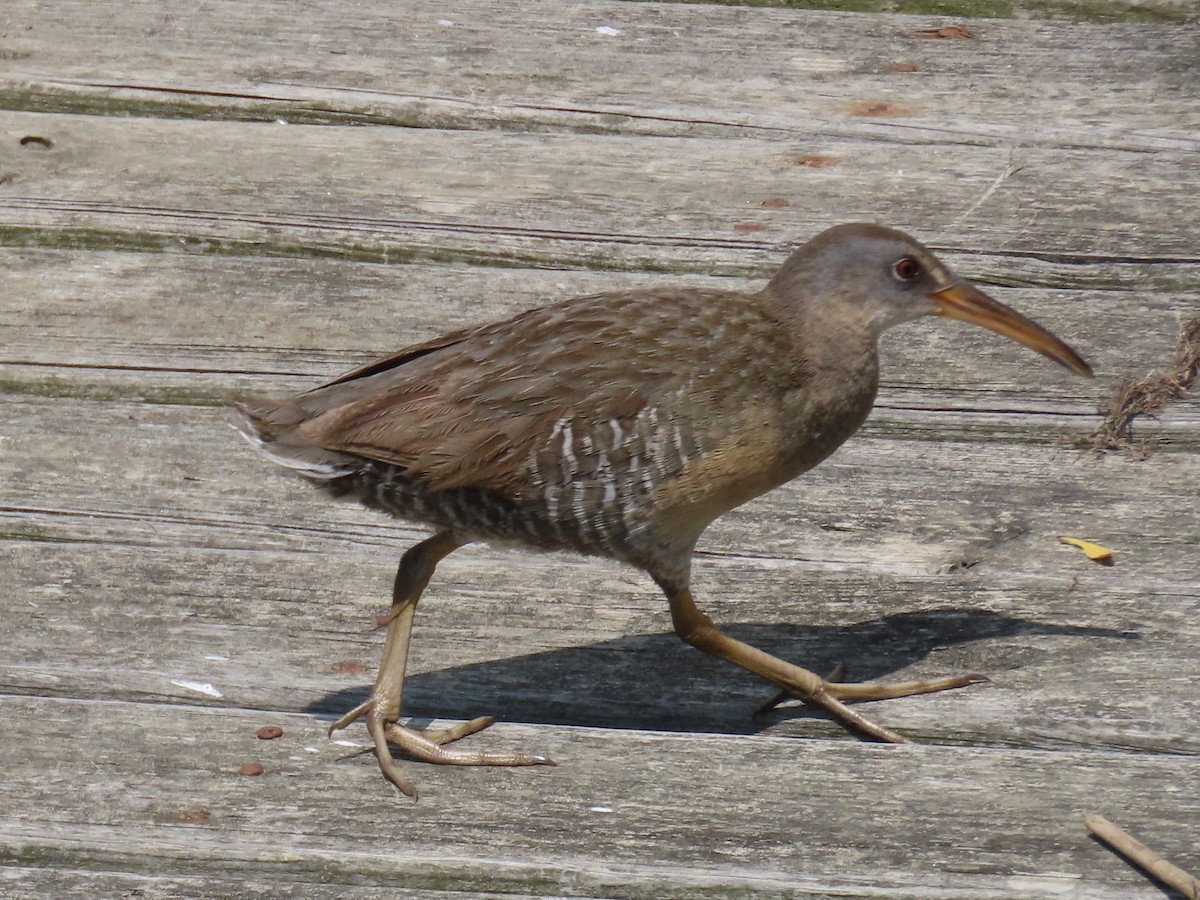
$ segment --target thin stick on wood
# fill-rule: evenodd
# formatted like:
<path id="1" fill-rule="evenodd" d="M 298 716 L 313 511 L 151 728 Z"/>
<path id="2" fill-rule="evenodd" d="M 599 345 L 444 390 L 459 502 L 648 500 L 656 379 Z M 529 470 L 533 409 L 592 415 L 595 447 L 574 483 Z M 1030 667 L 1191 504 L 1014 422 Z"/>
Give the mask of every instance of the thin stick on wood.
<path id="1" fill-rule="evenodd" d="M 1179 892 L 1188 900 L 1200 900 L 1200 880 L 1172 864 L 1102 816 L 1093 813 L 1085 817 L 1084 824 L 1099 839 L 1157 880 Z"/>

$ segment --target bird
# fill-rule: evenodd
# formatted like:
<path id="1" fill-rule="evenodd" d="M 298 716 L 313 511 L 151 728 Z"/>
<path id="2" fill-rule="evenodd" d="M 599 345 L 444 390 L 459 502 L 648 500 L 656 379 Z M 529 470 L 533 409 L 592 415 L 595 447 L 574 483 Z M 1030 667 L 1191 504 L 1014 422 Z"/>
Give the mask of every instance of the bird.
<path id="1" fill-rule="evenodd" d="M 383 777 L 414 800 L 418 792 L 392 756 L 391 744 L 416 760 L 452 765 L 553 766 L 547 755 L 452 746 L 495 721 L 487 715 L 448 728 L 420 730 L 399 721 L 407 661 L 417 603 L 441 559 L 467 543 L 481 541 L 545 551 L 568 551 L 614 559 L 647 572 L 666 597 L 674 630 L 684 642 L 760 676 L 778 689 L 878 741 L 904 743 L 904 737 L 867 719 L 847 704 L 947 690 L 987 680 L 976 673 L 900 683 L 840 683 L 730 637 L 698 608 L 690 588 L 692 555 L 699 537 L 717 517 L 817 466 L 859 429 L 872 409 L 879 382 L 878 339 L 890 327 L 931 315 L 957 319 L 995 331 L 1088 378 L 1089 363 L 1058 337 L 963 279 L 916 239 L 880 224 L 854 223 L 830 227 L 797 248 L 757 293 L 666 287 L 592 294 L 530 309 L 503 321 L 469 327 L 406 347 L 294 397 L 232 396 L 242 435 L 267 457 L 332 494 L 431 528 L 434 534 L 403 552 L 395 577 L 382 661 L 370 697 L 330 725 L 329 734 L 364 718 Z"/>

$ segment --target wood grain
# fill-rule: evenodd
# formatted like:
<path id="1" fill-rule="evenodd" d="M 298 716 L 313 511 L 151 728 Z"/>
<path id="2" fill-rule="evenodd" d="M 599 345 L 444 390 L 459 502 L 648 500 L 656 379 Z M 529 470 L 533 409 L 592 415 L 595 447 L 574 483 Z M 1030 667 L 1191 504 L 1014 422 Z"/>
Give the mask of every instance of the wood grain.
<path id="1" fill-rule="evenodd" d="M 1066 449 L 1059 438 L 1090 432 L 1114 386 L 1169 362 L 1180 326 L 1200 310 L 1195 184 L 1200 177 L 1195 26 L 971 19 L 972 40 L 931 40 L 920 31 L 963 23 L 949 18 L 632 2 L 399 4 L 106 5 L 9 3 L 0 14 L 0 606 L 6 637 L 0 665 L 0 894 L 6 896 L 293 897 L 676 897 L 1151 898 L 1161 893 L 1080 829 L 1085 811 L 1117 820 L 1189 872 L 1200 868 L 1187 827 L 1196 811 L 1199 404 L 1189 396 L 1137 428 L 1153 447 L 1146 461 Z M 463 770 L 404 763 L 423 791 L 419 805 L 398 802 L 361 749 L 325 739 L 327 722 L 362 698 L 376 670 L 390 576 L 418 528 L 325 499 L 255 456 L 229 427 L 224 391 L 297 391 L 405 344 L 575 294 L 675 284 L 754 291 L 796 243 L 837 221 L 876 220 L 914 231 L 964 274 L 1074 343 L 1099 372 L 1087 383 L 994 336 L 946 322 L 915 323 L 884 338 L 884 388 L 867 427 L 817 471 L 724 517 L 706 534 L 695 566 L 698 603 L 736 636 L 823 672 L 844 661 L 852 679 L 983 671 L 993 682 L 946 694 L 871 704 L 870 715 L 921 742 L 900 748 L 860 743 L 826 720 L 794 706 L 751 720 L 768 687 L 674 638 L 663 599 L 645 577 L 607 562 L 473 545 L 442 564 L 418 615 L 407 709 L 420 723 L 497 713 L 502 724 L 470 740 L 552 754 L 560 766 L 536 771 Z M 1115 565 L 1102 568 L 1057 540 L 1064 533 L 1113 548 Z M 254 737 L 266 723 L 285 729 L 275 742 Z M 246 761 L 265 766 L 258 779 L 235 774 Z"/>
<path id="2" fill-rule="evenodd" d="M 1151 895 L 1141 875 L 1079 835 L 1082 809 L 1117 807 L 1133 795 L 1155 795 L 1167 788 L 1181 817 L 1196 813 L 1196 768 L 1187 757 L 931 747 L 892 748 L 865 744 L 528 726 L 498 726 L 488 739 L 510 747 L 537 746 L 558 758 L 557 768 L 519 771 L 421 767 L 423 800 L 399 810 L 357 747 L 331 744 L 324 737 L 324 721 L 287 713 L 168 707 L 149 717 L 144 704 L 12 698 L 2 702 L 4 719 L 25 723 L 26 751 L 7 775 L 14 789 L 0 832 L 13 862 L 33 868 L 50 853 L 72 868 L 146 877 L 215 875 L 217 881 L 269 880 L 278 892 L 318 883 L 436 890 L 595 897 L 872 896 L 959 898 L 989 896 L 1114 898 Z M 277 741 L 259 742 L 254 731 L 265 723 L 279 724 L 286 734 Z M 1143 831 L 1157 820 L 1147 811 L 1127 815 L 1128 826 Z M 235 773 L 249 759 L 261 761 L 266 774 L 252 779 Z M 87 735 L 87 755 L 62 753 L 82 735 Z M 1011 858 L 1012 842 L 1021 843 L 1021 860 Z"/>

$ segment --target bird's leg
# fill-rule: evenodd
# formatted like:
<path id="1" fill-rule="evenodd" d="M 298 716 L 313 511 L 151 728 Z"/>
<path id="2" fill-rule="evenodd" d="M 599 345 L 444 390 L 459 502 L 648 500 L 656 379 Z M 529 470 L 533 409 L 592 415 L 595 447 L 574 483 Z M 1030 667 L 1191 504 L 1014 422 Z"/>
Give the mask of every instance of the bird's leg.
<path id="1" fill-rule="evenodd" d="M 448 531 L 439 533 L 409 549 L 401 558 L 393 588 L 393 598 L 382 661 L 371 696 L 330 726 L 329 733 L 345 727 L 360 718 L 365 718 L 382 774 L 406 795 L 416 798 L 415 785 L 401 773 L 388 747 L 389 742 L 415 758 L 428 762 L 453 765 L 486 765 L 505 766 L 554 765 L 547 757 L 505 752 L 471 751 L 443 746 L 486 728 L 494 722 L 493 717 L 482 717 L 444 729 L 422 731 L 398 724 L 410 642 L 417 602 L 432 576 L 439 561 L 467 541 Z"/>
<path id="2" fill-rule="evenodd" d="M 797 697 L 808 704 L 825 709 L 844 724 L 881 741 L 896 743 L 907 742 L 903 737 L 873 723 L 845 705 L 842 701 L 876 700 L 944 690 L 987 680 L 981 676 L 970 675 L 888 685 L 875 683 L 844 684 L 824 679 L 810 671 L 777 658 L 721 632 L 708 617 L 697 609 L 688 587 L 677 588 L 660 582 L 669 601 L 674 629 L 681 639 L 703 651 L 736 664 L 772 682 L 789 695 Z"/>

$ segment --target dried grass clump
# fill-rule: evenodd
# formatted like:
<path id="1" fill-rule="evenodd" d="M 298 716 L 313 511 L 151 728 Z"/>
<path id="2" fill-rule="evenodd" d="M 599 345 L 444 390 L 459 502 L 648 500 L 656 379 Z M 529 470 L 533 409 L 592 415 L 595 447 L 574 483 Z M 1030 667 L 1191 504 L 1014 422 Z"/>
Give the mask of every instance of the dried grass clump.
<path id="1" fill-rule="evenodd" d="M 1138 458 L 1145 458 L 1148 452 L 1145 441 L 1134 439 L 1133 422 L 1138 416 L 1155 415 L 1170 403 L 1184 396 L 1200 374 L 1200 317 L 1196 317 L 1184 326 L 1174 360 L 1167 370 L 1153 372 L 1139 380 L 1127 379 L 1119 385 L 1113 397 L 1099 412 L 1105 417 L 1099 428 L 1090 435 L 1067 440 L 1071 446 L 1099 450 L 1122 450 Z"/>

